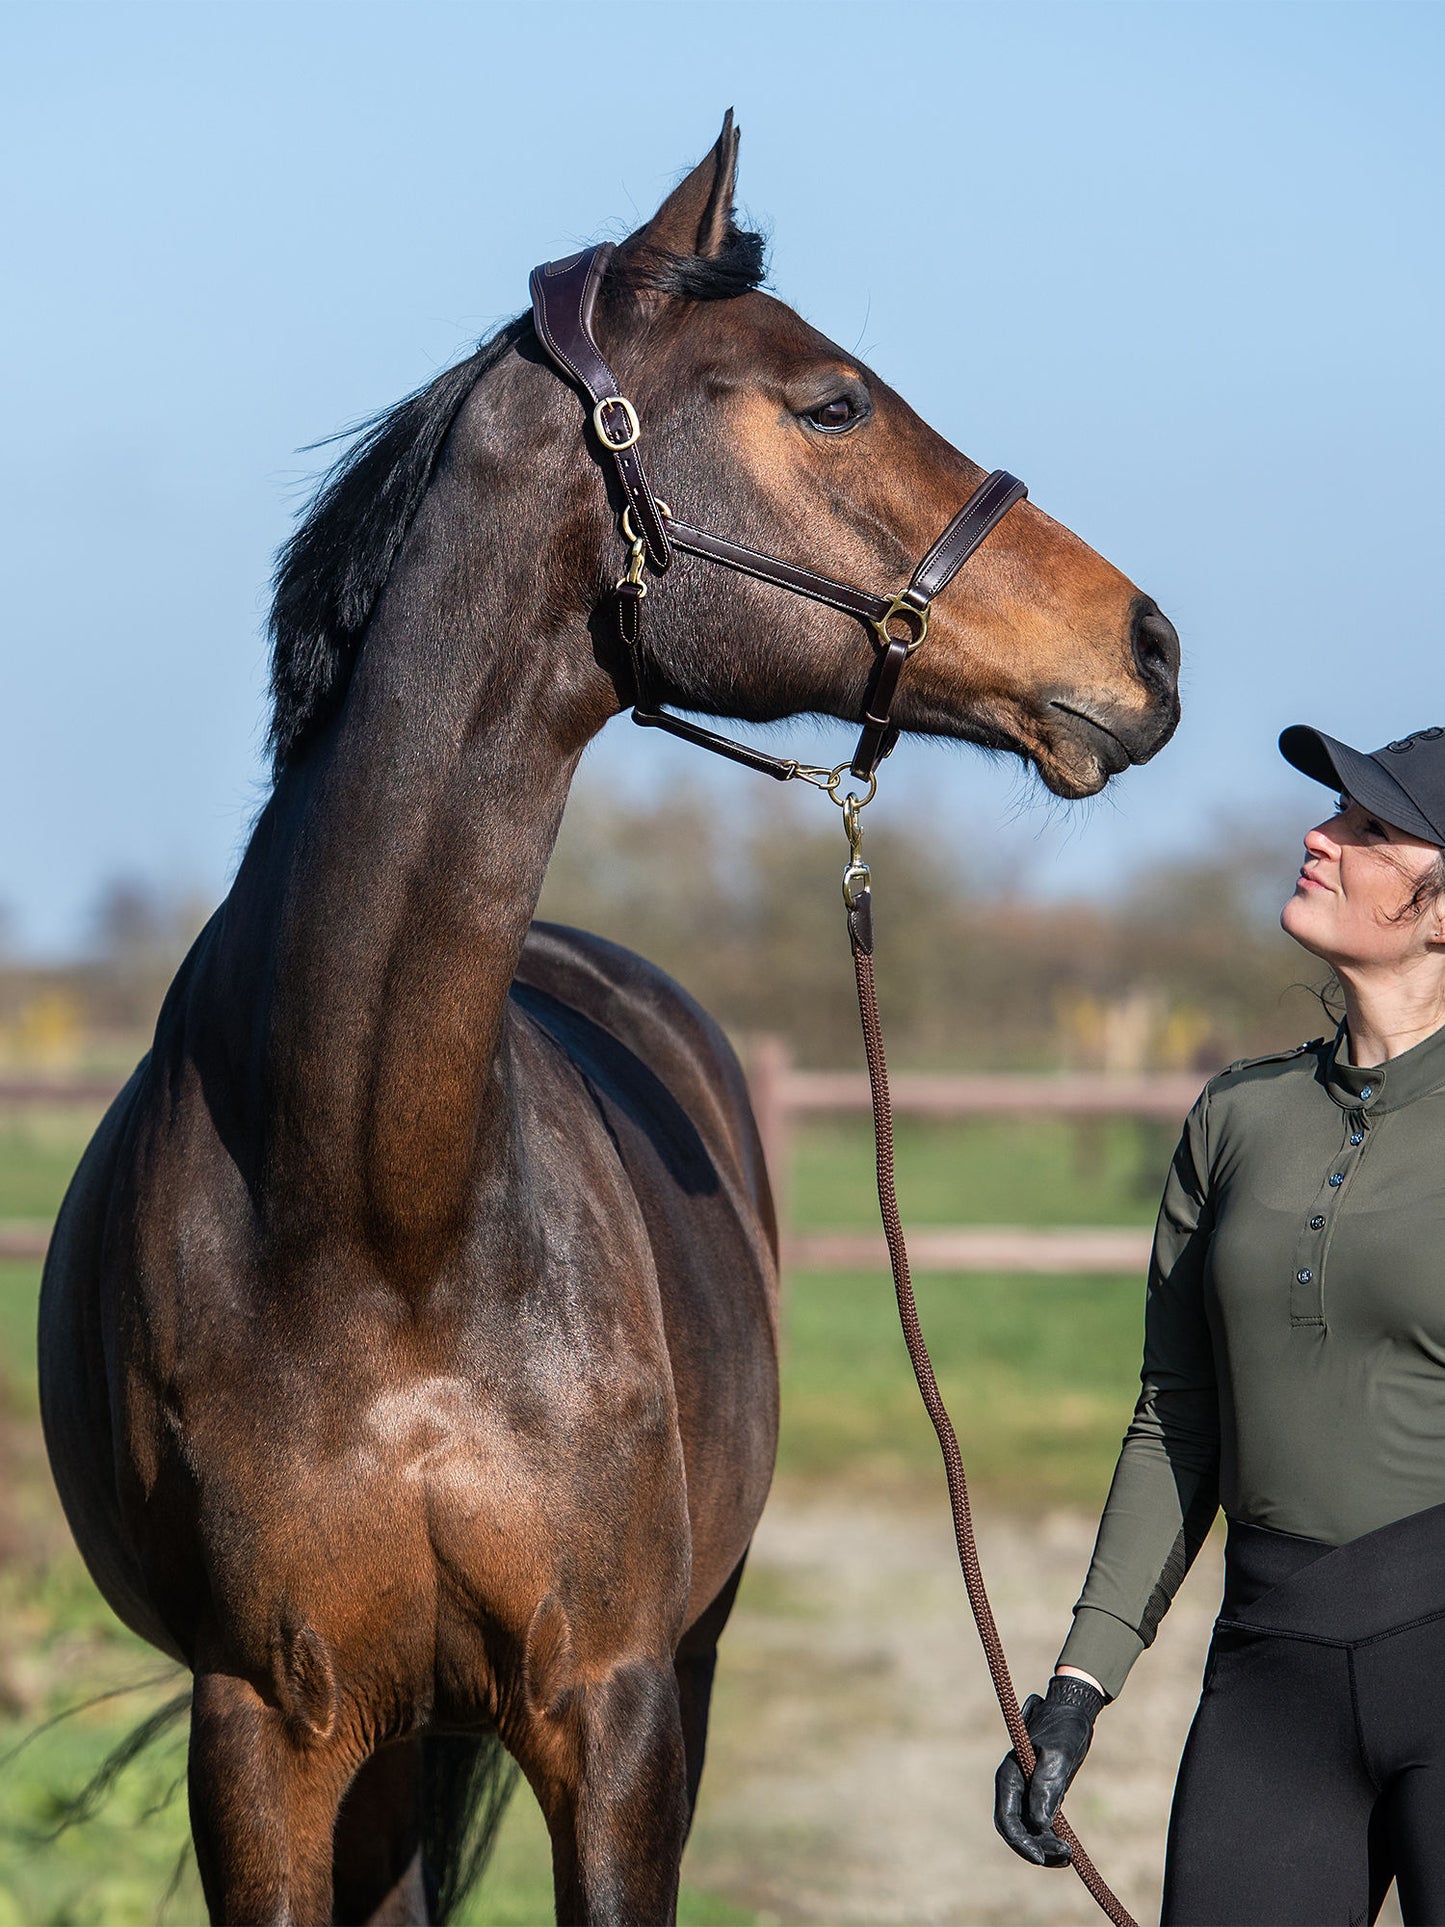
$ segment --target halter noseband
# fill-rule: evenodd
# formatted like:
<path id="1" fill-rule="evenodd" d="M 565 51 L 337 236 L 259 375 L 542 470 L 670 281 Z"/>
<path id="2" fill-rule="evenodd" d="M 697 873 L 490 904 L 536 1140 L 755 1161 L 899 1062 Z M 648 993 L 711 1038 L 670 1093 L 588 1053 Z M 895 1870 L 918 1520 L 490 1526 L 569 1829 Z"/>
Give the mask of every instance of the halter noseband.
<path id="1" fill-rule="evenodd" d="M 631 715 L 638 725 L 657 727 L 781 780 L 816 774 L 791 759 L 778 758 L 671 715 L 648 701 L 639 638 L 644 566 L 664 575 L 677 549 L 771 583 L 859 618 L 872 630 L 878 655 L 863 702 L 860 737 L 849 770 L 872 788 L 879 762 L 890 752 L 898 734 L 890 714 L 904 664 L 926 636 L 930 606 L 1014 503 L 1026 496 L 1026 485 L 1005 471 L 995 471 L 983 481 L 920 561 L 905 589 L 892 596 L 873 594 L 678 521 L 651 489 L 639 451 L 641 423 L 597 345 L 592 329 L 596 296 L 615 248 L 605 244 L 534 269 L 530 278 L 534 322 L 539 342 L 560 372 L 586 392 L 597 442 L 614 466 L 623 499 L 621 527 L 630 552 L 627 572 L 616 588 L 620 630 L 632 663 L 636 701 Z"/>

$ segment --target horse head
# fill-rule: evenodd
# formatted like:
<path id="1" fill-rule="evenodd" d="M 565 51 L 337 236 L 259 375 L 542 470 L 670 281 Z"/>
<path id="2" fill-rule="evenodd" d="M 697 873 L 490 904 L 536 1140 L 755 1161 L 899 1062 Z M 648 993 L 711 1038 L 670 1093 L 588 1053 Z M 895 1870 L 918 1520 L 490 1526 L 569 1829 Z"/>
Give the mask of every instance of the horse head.
<path id="1" fill-rule="evenodd" d="M 733 215 L 738 139 L 729 114 L 715 148 L 614 253 L 596 307 L 597 340 L 639 411 L 653 486 L 679 519 L 856 584 L 901 586 L 916 560 L 983 478 L 980 468 L 936 433 L 874 372 L 761 289 L 762 241 L 737 229 Z M 903 674 L 893 717 L 903 729 L 962 739 L 1025 757 L 1058 796 L 1092 795 L 1128 764 L 1145 762 L 1167 742 L 1178 722 L 1178 636 L 1152 599 L 1043 510 L 1023 501 L 1006 516 L 933 606 L 927 638 Z M 874 657 L 855 619 L 680 554 L 647 603 L 647 670 L 667 699 L 686 709 L 762 722 L 807 712 L 856 717 Z"/>

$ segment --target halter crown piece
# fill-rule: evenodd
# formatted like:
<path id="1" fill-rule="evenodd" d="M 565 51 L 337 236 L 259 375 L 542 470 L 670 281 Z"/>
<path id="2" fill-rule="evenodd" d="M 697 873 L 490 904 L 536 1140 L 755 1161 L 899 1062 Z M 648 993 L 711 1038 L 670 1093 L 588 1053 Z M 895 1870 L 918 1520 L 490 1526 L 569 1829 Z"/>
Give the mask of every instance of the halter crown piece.
<path id="1" fill-rule="evenodd" d="M 907 586 L 894 596 L 870 593 L 678 521 L 651 488 L 640 454 L 641 422 L 597 345 L 592 327 L 596 297 L 615 248 L 606 243 L 534 269 L 529 280 L 537 339 L 563 377 L 581 388 L 591 405 L 591 422 L 601 453 L 613 463 L 623 502 L 619 525 L 629 548 L 629 567 L 616 588 L 620 631 L 632 664 L 635 695 L 633 721 L 659 728 L 780 780 L 827 777 L 835 800 L 843 771 L 823 772 L 766 753 L 673 716 L 647 698 L 648 681 L 638 642 L 645 566 L 660 576 L 669 569 L 675 549 L 698 556 L 854 615 L 871 629 L 878 655 L 863 701 L 860 738 L 848 771 L 873 789 L 878 765 L 897 741 L 891 712 L 904 663 L 926 638 L 930 603 L 949 583 L 1007 511 L 1028 493 L 1023 483 L 1002 469 L 989 475 L 956 514 L 916 567 Z"/>

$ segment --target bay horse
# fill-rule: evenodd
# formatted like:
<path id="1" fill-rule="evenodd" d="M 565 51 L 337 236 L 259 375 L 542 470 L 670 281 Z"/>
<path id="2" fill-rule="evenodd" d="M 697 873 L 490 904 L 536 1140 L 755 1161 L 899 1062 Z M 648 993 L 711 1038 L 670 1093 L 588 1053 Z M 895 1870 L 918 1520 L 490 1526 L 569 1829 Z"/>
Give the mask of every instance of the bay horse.
<path id="1" fill-rule="evenodd" d="M 377 421 L 332 472 L 280 558 L 272 623 L 274 781 L 230 891 L 176 974 L 148 1053 L 100 1126 L 68 1190 L 45 1269 L 40 1328 L 43 1419 L 57 1487 L 90 1573 L 122 1621 L 193 1672 L 188 1798 L 206 1906 L 221 1923 L 416 1922 L 446 1917 L 468 1872 L 471 1810 L 509 1754 L 534 1788 L 551 1834 L 558 1919 L 615 1924 L 670 1921 L 702 1763 L 716 1649 L 772 1475 L 778 1408 L 774 1215 L 743 1079 L 721 1032 L 678 986 L 623 948 L 531 918 L 579 755 L 624 702 L 628 668 L 604 610 L 620 565 L 615 521 L 582 411 L 522 318 Z M 667 495 L 759 547 L 869 581 L 897 579 L 981 475 L 868 369 L 761 290 L 762 245 L 732 218 L 737 139 L 730 116 L 712 152 L 614 254 L 597 302 L 597 333 L 648 425 L 650 463 Z M 901 726 L 1019 753 L 1061 797 L 1082 797 L 1162 746 L 1178 718 L 1173 628 L 1121 574 L 1035 507 L 1020 504 L 941 599 L 896 701 Z M 852 620 L 683 555 L 649 603 L 648 672 L 663 698 L 692 711 L 754 720 L 856 712 L 870 668 Z"/>

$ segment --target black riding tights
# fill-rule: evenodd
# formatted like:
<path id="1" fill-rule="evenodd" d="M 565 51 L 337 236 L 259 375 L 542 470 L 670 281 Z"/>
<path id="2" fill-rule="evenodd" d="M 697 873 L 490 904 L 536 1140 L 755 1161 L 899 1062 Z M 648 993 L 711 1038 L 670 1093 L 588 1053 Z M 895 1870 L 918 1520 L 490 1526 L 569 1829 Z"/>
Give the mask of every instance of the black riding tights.
<path id="1" fill-rule="evenodd" d="M 1224 1599 L 1208 1657 L 1202 1696 L 1181 1763 L 1171 1820 L 1161 1927 L 1362 1927 L 1374 1919 L 1394 1878 L 1407 1927 L 1445 1927 L 1445 1505 L 1407 1517 L 1340 1547 L 1230 1522 Z"/>

